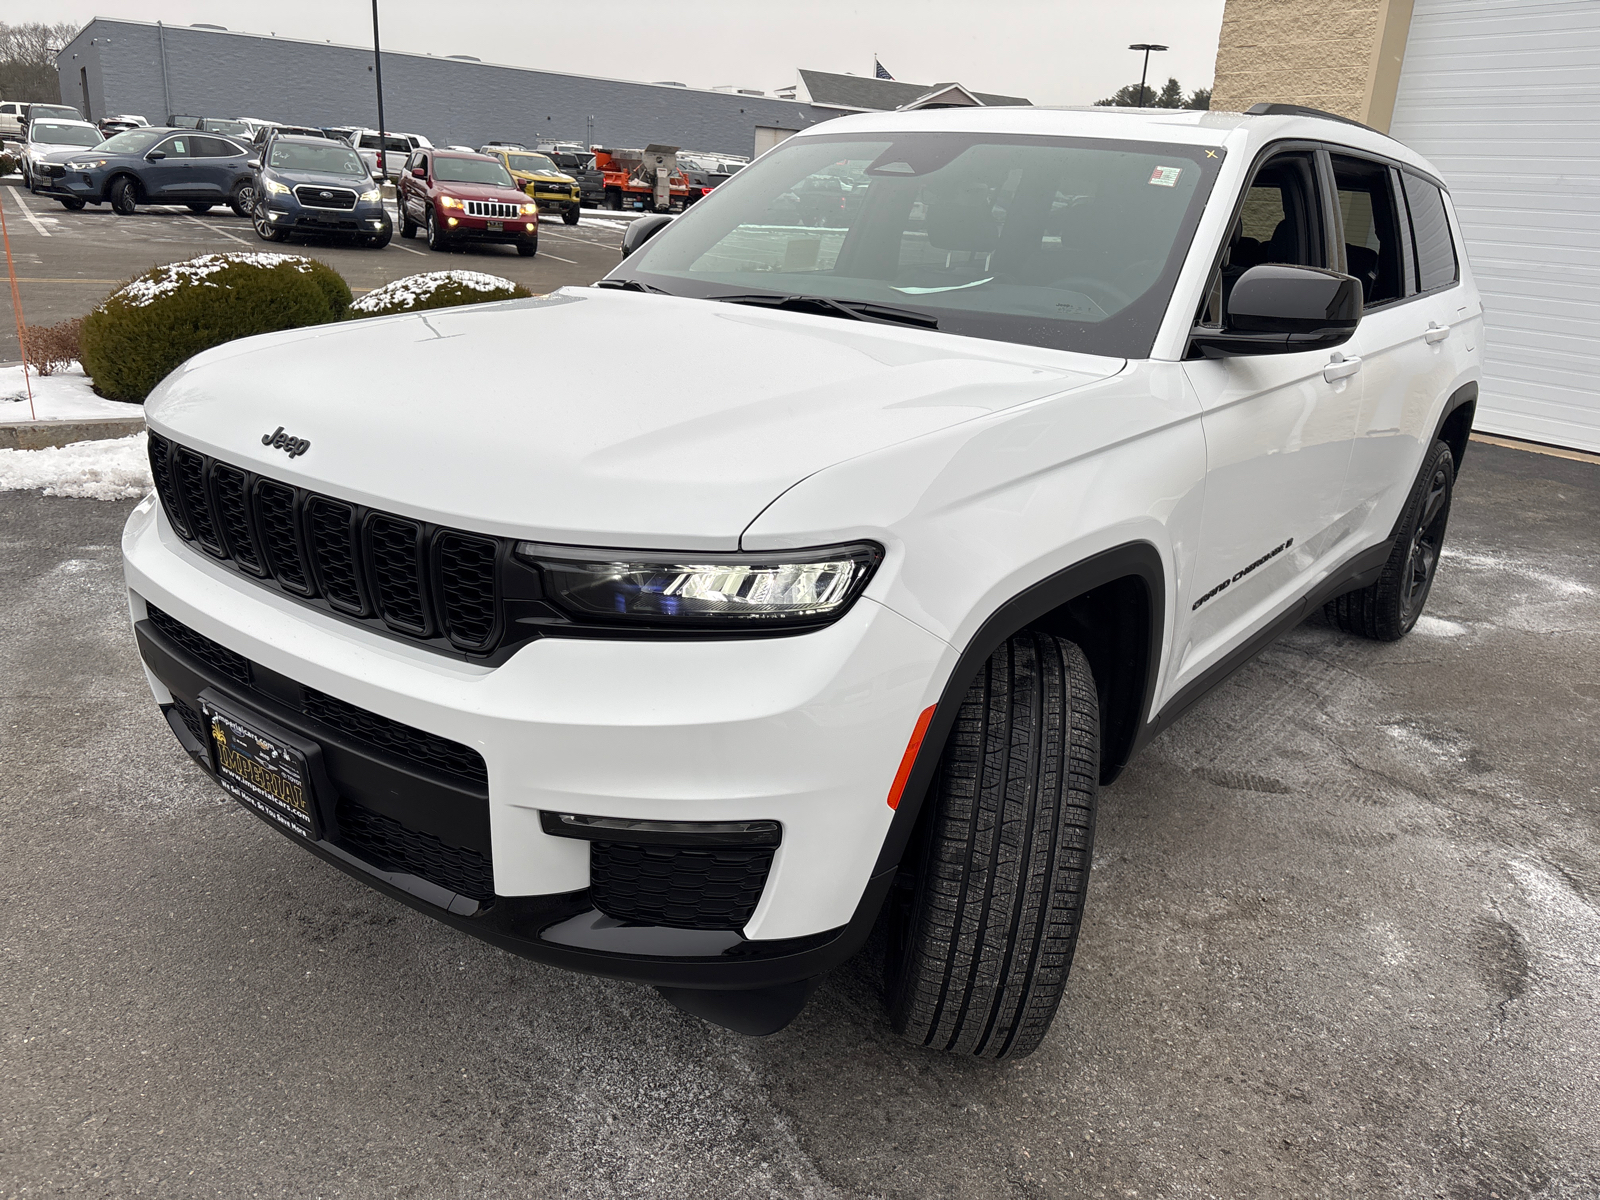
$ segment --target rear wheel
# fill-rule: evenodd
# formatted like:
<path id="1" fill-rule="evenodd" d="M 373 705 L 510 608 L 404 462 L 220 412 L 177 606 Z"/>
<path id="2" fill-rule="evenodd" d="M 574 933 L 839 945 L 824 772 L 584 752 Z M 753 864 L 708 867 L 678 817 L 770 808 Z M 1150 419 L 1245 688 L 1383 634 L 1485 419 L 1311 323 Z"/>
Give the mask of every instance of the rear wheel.
<path id="1" fill-rule="evenodd" d="M 1449 446 L 1440 439 L 1429 450 L 1403 511 L 1389 557 L 1377 582 L 1366 588 L 1344 594 L 1326 604 L 1324 611 L 1329 621 L 1346 632 L 1382 641 L 1397 641 L 1414 627 L 1426 604 L 1436 574 L 1453 495 L 1454 459 Z"/>
<path id="2" fill-rule="evenodd" d="M 255 191 L 251 182 L 242 182 L 234 190 L 229 199 L 229 206 L 236 216 L 243 218 L 251 218 L 255 205 Z"/>
<path id="3" fill-rule="evenodd" d="M 619 211 L 622 209 L 622 194 L 619 188 L 608 188 L 605 190 L 606 206 L 609 209 Z"/>
<path id="4" fill-rule="evenodd" d="M 60 203 L 69 211 L 80 211 L 84 209 L 87 203 L 84 199 L 73 197 L 59 197 Z"/>
<path id="5" fill-rule="evenodd" d="M 968 689 L 947 742 L 891 910 L 886 993 L 893 1027 L 910 1041 L 933 1048 L 993 1059 L 1021 1057 L 1038 1048 L 1058 1008 L 1073 956 L 1090 868 L 1099 767 L 1098 700 L 1090 667 L 1078 646 L 1045 633 L 1029 631 L 1015 635 L 995 651 Z"/>
<path id="6" fill-rule="evenodd" d="M 137 195 L 133 181 L 126 177 L 120 177 L 113 183 L 110 192 L 110 200 L 113 211 L 119 215 L 132 215 L 136 212 Z"/>

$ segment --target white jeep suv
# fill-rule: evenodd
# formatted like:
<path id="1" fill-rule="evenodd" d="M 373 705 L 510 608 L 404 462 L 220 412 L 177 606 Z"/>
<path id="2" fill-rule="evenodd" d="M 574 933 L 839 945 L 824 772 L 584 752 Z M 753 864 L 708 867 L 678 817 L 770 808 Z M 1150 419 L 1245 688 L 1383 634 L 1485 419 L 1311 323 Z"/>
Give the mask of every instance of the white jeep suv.
<path id="1" fill-rule="evenodd" d="M 655 985 L 685 1010 L 751 1034 L 780 1028 L 882 918 L 891 1022 L 915 1043 L 993 1058 L 1026 1054 L 1043 1038 L 1063 992 L 1083 911 L 1098 789 L 1206 690 L 1320 605 L 1349 633 L 1394 640 L 1409 631 L 1429 595 L 1480 378 L 1482 315 L 1444 183 L 1422 158 L 1385 135 L 1311 111 L 1267 105 L 1250 114 L 977 108 L 850 116 L 792 136 L 647 241 L 643 222 L 608 280 L 534 299 L 304 329 L 234 342 L 199 355 L 164 381 L 147 406 L 156 491 L 132 515 L 123 540 L 132 619 L 153 692 L 183 748 L 231 794 L 315 855 L 440 920 L 540 962 Z M 546 392 L 498 383 L 533 348 L 614 368 Z M 403 384 L 372 397 L 372 362 L 404 363 Z"/>

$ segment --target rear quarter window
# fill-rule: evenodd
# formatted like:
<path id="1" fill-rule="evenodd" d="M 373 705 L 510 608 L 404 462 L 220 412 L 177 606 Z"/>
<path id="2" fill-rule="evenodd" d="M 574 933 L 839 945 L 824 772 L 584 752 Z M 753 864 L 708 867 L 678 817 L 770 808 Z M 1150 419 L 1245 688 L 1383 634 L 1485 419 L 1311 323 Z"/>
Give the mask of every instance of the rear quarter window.
<path id="1" fill-rule="evenodd" d="M 1440 189 L 1429 181 L 1408 172 L 1403 172 L 1404 189 L 1411 219 L 1419 291 L 1426 292 L 1449 286 L 1457 282 L 1459 275 L 1458 259 Z"/>

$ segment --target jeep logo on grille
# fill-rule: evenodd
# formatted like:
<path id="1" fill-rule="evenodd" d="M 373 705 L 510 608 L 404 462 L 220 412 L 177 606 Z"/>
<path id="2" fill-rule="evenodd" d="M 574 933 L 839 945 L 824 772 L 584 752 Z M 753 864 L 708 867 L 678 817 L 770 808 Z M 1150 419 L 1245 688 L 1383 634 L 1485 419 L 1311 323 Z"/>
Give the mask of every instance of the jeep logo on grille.
<path id="1" fill-rule="evenodd" d="M 262 437 L 262 444 L 268 446 L 284 450 L 292 458 L 297 457 L 306 452 L 311 444 L 308 439 L 298 438 L 285 434 L 284 427 L 279 426 L 277 430 Z"/>

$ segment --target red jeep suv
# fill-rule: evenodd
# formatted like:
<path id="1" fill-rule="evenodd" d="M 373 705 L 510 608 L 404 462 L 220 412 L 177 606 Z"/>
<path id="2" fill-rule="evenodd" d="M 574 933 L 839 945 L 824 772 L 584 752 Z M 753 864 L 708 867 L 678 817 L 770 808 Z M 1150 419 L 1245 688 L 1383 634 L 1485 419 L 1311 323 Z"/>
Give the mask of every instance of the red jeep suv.
<path id="1" fill-rule="evenodd" d="M 521 256 L 533 256 L 538 251 L 537 205 L 517 187 L 513 178 L 497 158 L 471 153 L 425 148 L 415 150 L 399 180 L 398 193 L 402 237 L 412 238 L 421 227 L 432 250 L 443 250 L 459 242 L 482 241 L 512 244 Z"/>

